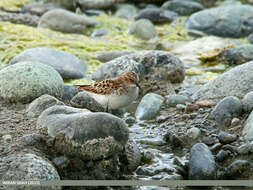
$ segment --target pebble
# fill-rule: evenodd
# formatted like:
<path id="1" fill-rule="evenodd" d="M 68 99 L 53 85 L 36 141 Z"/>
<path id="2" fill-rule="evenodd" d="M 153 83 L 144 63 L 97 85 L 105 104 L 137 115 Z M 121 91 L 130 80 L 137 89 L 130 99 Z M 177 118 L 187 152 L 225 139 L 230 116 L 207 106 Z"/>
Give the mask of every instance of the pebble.
<path id="1" fill-rule="evenodd" d="M 67 101 L 69 102 L 78 92 L 78 90 L 75 86 L 71 85 L 64 85 L 64 90 L 63 94 L 61 98 L 62 101 Z"/>
<path id="2" fill-rule="evenodd" d="M 176 134 L 170 131 L 168 131 L 164 136 L 165 141 L 168 142 L 171 146 L 176 148 L 179 147 L 183 147 L 184 143 Z"/>
<path id="3" fill-rule="evenodd" d="M 245 123 L 244 127 L 242 131 L 242 134 L 245 138 L 246 139 L 250 141 L 253 140 L 253 110 L 248 117 Z"/>
<path id="4" fill-rule="evenodd" d="M 174 94 L 173 94 L 167 97 L 167 99 L 166 104 L 170 107 L 174 107 L 178 104 L 181 104 L 186 105 L 186 103 L 191 103 L 192 101 L 190 97 L 189 96 Z"/>
<path id="5" fill-rule="evenodd" d="M 216 156 L 217 161 L 219 162 L 223 162 L 229 155 L 228 151 L 220 150 Z"/>
<path id="6" fill-rule="evenodd" d="M 158 113 L 159 112 L 164 100 L 165 99 L 161 96 L 157 94 L 153 93 L 147 93 L 142 99 L 137 108 L 135 115 L 137 119 L 142 120 L 149 120 L 154 118 Z"/>
<path id="7" fill-rule="evenodd" d="M 93 38 L 98 38 L 108 35 L 110 32 L 110 30 L 106 28 L 98 28 L 100 29 L 96 29 L 91 33 L 90 37 Z"/>
<path id="8" fill-rule="evenodd" d="M 240 100 L 236 97 L 232 96 L 230 96 L 223 99 L 217 104 L 213 110 L 210 115 L 210 118 L 215 119 L 218 125 L 227 127 L 230 126 L 231 122 L 231 120 L 235 117 L 239 117 L 242 113 L 242 104 Z"/>
<path id="9" fill-rule="evenodd" d="M 222 144 L 221 143 L 217 143 L 213 145 L 210 149 L 212 152 L 216 152 L 218 150 L 222 147 Z"/>
<path id="10" fill-rule="evenodd" d="M 199 107 L 197 104 L 191 104 L 187 103 L 186 106 L 185 110 L 187 113 L 191 112 L 196 111 L 200 108 Z"/>
<path id="11" fill-rule="evenodd" d="M 130 34 L 132 34 L 141 39 L 145 40 L 149 40 L 156 37 L 157 36 L 157 32 L 154 26 L 151 21 L 150 21 L 146 19 L 140 19 L 135 22 L 129 27 L 128 32 Z"/>
<path id="12" fill-rule="evenodd" d="M 199 128 L 193 127 L 188 130 L 187 131 L 187 135 L 191 138 L 195 140 L 196 139 L 200 136 L 201 132 Z"/>
<path id="13" fill-rule="evenodd" d="M 239 179 L 243 178 L 243 176 L 247 178 L 247 177 L 251 175 L 252 172 L 251 169 L 252 168 L 250 162 L 246 160 L 236 160 L 228 166 L 225 170 L 223 177 L 225 179 Z"/>
<path id="14" fill-rule="evenodd" d="M 210 180 L 215 178 L 216 168 L 214 158 L 211 152 L 205 144 L 201 143 L 197 143 L 192 147 L 190 152 L 189 169 L 189 179 L 192 180 Z"/>
<path id="15" fill-rule="evenodd" d="M 131 117 L 127 117 L 125 120 L 126 123 L 130 125 L 134 124 L 136 121 L 134 117 L 130 116 Z"/>
<path id="16" fill-rule="evenodd" d="M 5 142 L 11 142 L 12 140 L 12 136 L 8 134 L 4 135 L 3 134 L 2 138 L 4 141 Z"/>
<path id="17" fill-rule="evenodd" d="M 220 143 L 224 144 L 228 144 L 233 142 L 237 140 L 237 136 L 233 134 L 231 134 L 224 132 L 220 132 L 218 136 L 218 138 L 220 142 Z"/>
<path id="18" fill-rule="evenodd" d="M 141 10 L 137 16 L 136 15 L 136 20 L 143 19 L 147 19 L 154 23 L 169 23 L 176 19 L 178 16 L 178 14 L 172 11 L 170 11 L 158 8 L 147 8 L 142 10 Z"/>
<path id="19" fill-rule="evenodd" d="M 231 122 L 231 127 L 233 127 L 237 126 L 241 124 L 241 120 L 237 118 L 233 118 Z"/>

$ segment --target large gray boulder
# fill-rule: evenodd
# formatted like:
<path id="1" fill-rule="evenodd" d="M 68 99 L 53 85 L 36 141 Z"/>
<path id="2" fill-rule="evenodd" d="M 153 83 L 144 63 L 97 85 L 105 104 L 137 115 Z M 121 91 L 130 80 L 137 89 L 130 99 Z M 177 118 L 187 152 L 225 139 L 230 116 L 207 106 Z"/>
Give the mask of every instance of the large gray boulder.
<path id="1" fill-rule="evenodd" d="M 41 63 L 29 62 L 19 62 L 19 63 L 6 67 L 0 71 L 0 98 L 12 102 L 17 102 L 28 103 L 44 94 L 48 94 L 57 97 L 61 97 L 63 93 L 64 84 L 62 79 L 58 72 L 50 66 L 45 65 Z"/>
<path id="2" fill-rule="evenodd" d="M 253 61 L 246 63 L 242 65 L 237 66 L 223 73 L 223 74 L 216 78 L 210 81 L 206 84 L 201 87 L 198 91 L 193 94 L 193 99 L 203 100 L 207 99 L 220 100 L 225 97 L 228 96 L 235 96 L 239 98 L 243 98 L 244 96 L 245 95 L 253 89 L 253 74 L 252 76 L 253 68 Z"/>
<path id="3" fill-rule="evenodd" d="M 83 78 L 85 75 L 88 67 L 85 63 L 85 62 L 81 60 L 77 57 L 70 53 L 55 49 L 47 47 L 36 47 L 38 48 L 34 48 L 28 49 L 15 56 L 10 62 L 9 64 L 14 64 L 18 62 L 27 61 L 38 62 L 51 66 L 61 75 L 63 79 L 74 79 Z"/>
<path id="4" fill-rule="evenodd" d="M 171 81 L 173 83 L 178 83 L 184 81 L 185 73 L 184 66 L 181 60 L 172 54 L 165 51 L 140 51 L 142 52 L 133 53 L 129 55 L 122 56 L 111 61 L 103 65 L 93 73 L 92 78 L 96 80 L 102 80 L 104 79 L 118 76 L 127 70 L 133 71 L 137 73 L 140 77 L 144 74 L 150 72 L 158 74 L 162 76 L 167 80 Z"/>
<path id="5" fill-rule="evenodd" d="M 123 120 L 113 115 L 106 113 L 99 112 L 93 113 L 83 109 L 79 109 L 66 106 L 53 106 L 44 111 L 39 117 L 37 121 L 37 129 L 39 129 L 43 132 L 47 132 L 50 137 L 56 138 L 55 146 L 60 152 L 72 155 L 80 156 L 84 159 L 91 160 L 95 160 L 104 158 L 112 155 L 117 154 L 122 151 L 128 139 L 129 132 L 127 127 Z"/>
<path id="6" fill-rule="evenodd" d="M 190 29 L 200 30 L 208 34 L 216 35 L 220 36 L 229 37 L 241 37 L 249 35 L 252 31 L 253 27 L 253 7 L 249 5 L 230 5 L 226 6 L 222 6 L 214 8 L 204 10 L 196 13 L 190 16 L 186 23 L 186 27 Z"/>

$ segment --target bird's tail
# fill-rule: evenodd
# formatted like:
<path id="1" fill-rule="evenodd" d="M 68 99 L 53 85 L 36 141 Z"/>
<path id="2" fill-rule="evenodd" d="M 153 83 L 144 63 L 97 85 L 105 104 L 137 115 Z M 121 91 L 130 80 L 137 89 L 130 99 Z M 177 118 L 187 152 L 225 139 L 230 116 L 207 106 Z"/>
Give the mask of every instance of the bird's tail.
<path id="1" fill-rule="evenodd" d="M 78 88 L 76 89 L 83 90 L 88 90 L 90 87 L 90 85 L 75 85 L 74 86 Z"/>

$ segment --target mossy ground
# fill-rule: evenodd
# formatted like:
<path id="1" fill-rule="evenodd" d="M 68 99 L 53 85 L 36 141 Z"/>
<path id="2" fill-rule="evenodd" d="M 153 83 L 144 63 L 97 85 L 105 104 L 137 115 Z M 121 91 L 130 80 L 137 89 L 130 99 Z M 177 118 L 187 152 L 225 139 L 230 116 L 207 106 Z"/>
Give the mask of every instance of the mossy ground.
<path id="1" fill-rule="evenodd" d="M 10 11 L 16 11 L 20 10 L 20 8 L 27 4 L 37 1 L 35 0 L 1 0 L 0 3 L 0 9 L 4 9 Z"/>
<path id="2" fill-rule="evenodd" d="M 0 45 L 0 68 L 6 66 L 12 58 L 26 49 L 45 46 L 69 52 L 75 55 L 86 62 L 90 66 L 89 71 L 90 73 L 97 69 L 102 64 L 95 56 L 96 52 L 103 51 L 109 51 L 118 50 L 120 51 L 129 50 L 133 51 L 139 49 L 145 49 L 146 44 L 147 42 L 137 38 L 127 33 L 127 30 L 133 21 L 126 20 L 103 14 L 103 15 L 93 17 L 101 23 L 95 27 L 87 29 L 84 34 L 70 34 L 62 33 L 42 28 L 36 28 L 19 24 L 14 24 L 7 22 L 0 22 Z M 159 36 L 159 43 L 166 42 L 184 40 L 189 40 L 186 29 L 184 29 L 183 25 L 185 18 L 180 18 L 175 23 L 156 26 Z M 102 38 L 91 38 L 87 36 L 96 28 L 107 28 L 112 32 Z M 71 80 L 66 82 L 71 83 Z M 80 83 L 80 80 L 76 81 Z"/>

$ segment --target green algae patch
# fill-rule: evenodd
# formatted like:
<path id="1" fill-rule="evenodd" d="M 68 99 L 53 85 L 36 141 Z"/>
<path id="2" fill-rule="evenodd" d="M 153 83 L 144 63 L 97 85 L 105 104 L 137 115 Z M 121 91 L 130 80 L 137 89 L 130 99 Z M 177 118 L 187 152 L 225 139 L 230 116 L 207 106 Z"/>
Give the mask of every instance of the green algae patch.
<path id="1" fill-rule="evenodd" d="M 184 24 L 187 18 L 188 17 L 180 17 L 175 21 L 169 24 L 158 25 L 155 27 L 157 31 L 159 36 L 160 36 L 163 41 L 171 42 L 178 41 L 188 41 L 193 39 L 192 37 L 188 35 L 188 31 L 185 27 Z"/>
<path id="2" fill-rule="evenodd" d="M 12 11 L 19 11 L 21 7 L 25 6 L 24 5 L 37 1 L 35 0 L 1 0 L 0 3 L 0 8 L 5 10 Z"/>
<path id="3" fill-rule="evenodd" d="M 45 46 L 69 52 L 75 55 L 86 62 L 89 66 L 90 72 L 95 70 L 102 64 L 95 56 L 95 52 L 100 51 L 125 50 L 129 49 L 129 47 L 123 43 L 117 40 L 94 39 L 88 37 L 84 35 L 72 34 L 65 34 L 47 29 L 41 28 L 35 28 L 27 26 L 14 24 L 7 22 L 0 22 L 0 39 L 2 39 L 0 42 L 0 61 L 4 64 L 8 64 L 11 59 L 18 54 L 25 50 L 30 48 L 41 47 Z"/>

